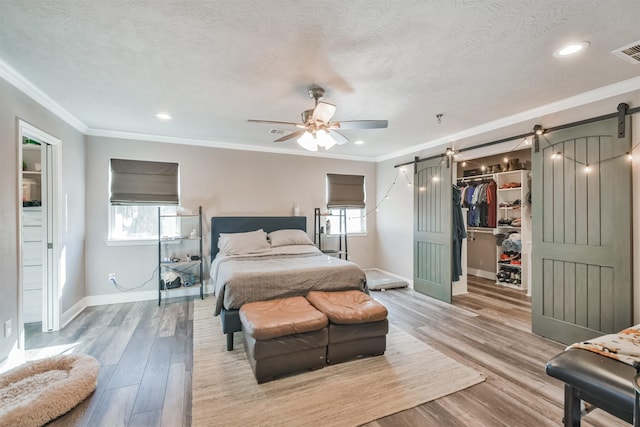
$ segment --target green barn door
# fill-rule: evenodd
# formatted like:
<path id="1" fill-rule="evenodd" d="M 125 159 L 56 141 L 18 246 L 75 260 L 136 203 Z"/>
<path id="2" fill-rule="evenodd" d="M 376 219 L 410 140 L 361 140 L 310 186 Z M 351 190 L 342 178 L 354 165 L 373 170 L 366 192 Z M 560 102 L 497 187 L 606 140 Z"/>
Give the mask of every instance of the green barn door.
<path id="1" fill-rule="evenodd" d="M 617 135 L 617 119 L 611 119 L 550 133 L 540 137 L 539 152 L 532 151 L 533 177 L 533 199 L 532 222 L 533 229 L 532 280 L 532 324 L 534 333 L 568 344 L 606 333 L 616 332 L 632 324 L 631 207 L 631 168 L 626 154 L 630 149 L 630 124 L 627 123 L 626 137 L 619 139 Z"/>
<path id="2" fill-rule="evenodd" d="M 414 178 L 414 287 L 416 291 L 450 303 L 451 302 L 452 234 L 452 178 L 451 169 L 447 168 L 446 160 L 435 159 L 419 163 L 417 167 L 417 173 Z"/>

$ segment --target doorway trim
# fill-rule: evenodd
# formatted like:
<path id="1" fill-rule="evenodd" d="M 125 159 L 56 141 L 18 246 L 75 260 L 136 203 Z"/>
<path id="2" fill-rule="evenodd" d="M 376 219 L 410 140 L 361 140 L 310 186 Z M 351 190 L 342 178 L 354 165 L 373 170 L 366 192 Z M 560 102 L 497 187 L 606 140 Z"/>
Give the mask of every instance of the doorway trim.
<path id="1" fill-rule="evenodd" d="M 46 245 L 51 244 L 51 251 L 43 249 L 46 258 L 48 279 L 43 285 L 43 312 L 42 319 L 43 331 L 55 331 L 60 329 L 60 274 L 64 269 L 59 242 L 62 216 L 61 177 L 62 172 L 60 151 L 62 147 L 62 140 L 49 134 L 21 119 L 17 119 L 18 139 L 17 137 L 18 169 L 17 188 L 18 196 L 17 200 L 22 201 L 22 171 L 19 166 L 22 162 L 22 142 L 24 138 L 34 139 L 51 147 L 50 151 L 51 155 L 46 166 L 46 184 L 49 189 L 48 198 L 43 215 L 46 215 L 48 224 L 46 236 L 43 236 Z M 22 238 L 17 238 L 19 266 L 18 273 L 18 308 L 19 348 L 24 349 L 25 345 L 23 313 L 23 273 Z M 19 236 L 22 231 L 22 207 L 20 201 L 17 205 L 18 230 Z"/>

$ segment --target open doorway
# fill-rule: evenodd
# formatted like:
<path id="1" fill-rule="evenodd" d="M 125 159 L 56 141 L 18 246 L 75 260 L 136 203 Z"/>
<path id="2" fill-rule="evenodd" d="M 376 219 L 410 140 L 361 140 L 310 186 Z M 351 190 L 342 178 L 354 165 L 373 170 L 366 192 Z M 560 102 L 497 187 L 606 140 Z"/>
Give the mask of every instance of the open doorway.
<path id="1" fill-rule="evenodd" d="M 458 162 L 455 185 L 460 188 L 467 238 L 463 247 L 463 270 L 466 275 L 466 291 L 473 296 L 479 296 L 489 308 L 499 312 L 502 300 L 512 313 L 515 307 L 530 329 L 531 307 L 531 150 L 523 141 L 519 149 L 484 157 L 480 157 Z M 463 298 L 453 301 L 467 301 Z"/>
<path id="2" fill-rule="evenodd" d="M 58 285 L 57 217 L 59 178 L 59 152 L 61 141 L 24 121 L 19 120 L 18 150 L 19 174 L 18 178 L 19 206 L 18 224 L 20 237 L 18 241 L 20 258 L 19 281 L 19 304 L 20 348 L 25 349 L 25 334 L 29 331 L 40 332 L 54 331 L 59 329 L 60 311 Z"/>

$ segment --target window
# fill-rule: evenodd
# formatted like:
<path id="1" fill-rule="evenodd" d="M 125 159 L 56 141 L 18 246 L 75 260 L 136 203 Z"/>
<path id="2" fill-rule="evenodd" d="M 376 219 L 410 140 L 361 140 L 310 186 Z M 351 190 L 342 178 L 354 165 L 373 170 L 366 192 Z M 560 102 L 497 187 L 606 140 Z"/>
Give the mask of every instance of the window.
<path id="1" fill-rule="evenodd" d="M 154 240 L 158 238 L 158 206 L 141 205 L 137 206 L 125 205 L 112 205 L 110 208 L 110 229 L 109 240 Z M 177 218 L 163 218 L 163 231 L 168 232 L 173 231 L 172 235 L 177 235 Z M 161 214 L 166 215 L 175 215 L 177 212 L 177 206 L 160 206 Z"/>
<path id="2" fill-rule="evenodd" d="M 150 240 L 158 238 L 158 207 L 162 215 L 176 215 L 179 201 L 179 165 L 175 163 L 145 161 L 118 159 L 110 159 L 110 213 L 109 240 Z M 176 236 L 178 225 L 177 218 L 163 218 L 163 230 Z"/>
<path id="3" fill-rule="evenodd" d="M 367 232 L 366 225 L 366 210 L 363 208 L 345 208 L 347 234 L 363 234 Z M 340 215 L 341 209 L 337 208 L 329 209 L 330 216 L 327 218 L 330 222 L 330 230 L 329 234 L 343 234 L 344 218 L 341 222 Z"/>

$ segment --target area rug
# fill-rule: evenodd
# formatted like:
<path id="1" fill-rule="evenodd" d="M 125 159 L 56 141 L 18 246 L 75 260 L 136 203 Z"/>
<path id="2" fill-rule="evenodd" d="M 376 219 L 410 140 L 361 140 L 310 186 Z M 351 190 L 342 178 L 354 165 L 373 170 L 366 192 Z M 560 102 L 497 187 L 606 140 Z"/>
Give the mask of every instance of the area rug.
<path id="1" fill-rule="evenodd" d="M 86 398 L 95 390 L 99 369 L 99 362 L 91 356 L 79 354 L 57 356 L 26 363 L 0 375 L 0 426 L 43 426 L 48 422 L 66 413 Z"/>
<path id="2" fill-rule="evenodd" d="M 458 391 L 484 381 L 482 374 L 475 370 L 464 366 L 397 328 L 391 327 L 387 340 L 387 350 L 383 356 L 365 358 L 281 378 L 261 385 L 257 384 L 242 346 L 241 334 L 236 333 L 233 352 L 226 351 L 226 340 L 221 330 L 219 317 L 213 317 L 214 298 L 207 298 L 203 301 L 196 300 L 194 314 L 192 393 L 192 423 L 193 427 L 227 425 L 232 426 L 356 426 L 421 404 Z"/>
<path id="3" fill-rule="evenodd" d="M 368 269 L 363 271 L 365 271 L 367 282 L 367 287 L 371 290 L 385 290 L 390 289 L 403 288 L 408 287 L 408 283 L 403 280 L 385 273 L 381 271 L 374 269 Z"/>

